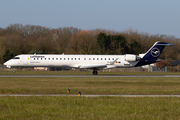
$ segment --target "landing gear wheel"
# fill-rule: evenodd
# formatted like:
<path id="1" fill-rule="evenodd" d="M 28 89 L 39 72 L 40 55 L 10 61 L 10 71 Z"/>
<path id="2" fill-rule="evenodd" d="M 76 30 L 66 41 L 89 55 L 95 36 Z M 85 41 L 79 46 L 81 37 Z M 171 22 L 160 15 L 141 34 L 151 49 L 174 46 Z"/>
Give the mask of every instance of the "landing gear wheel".
<path id="1" fill-rule="evenodd" d="M 94 70 L 93 73 L 93 75 L 97 75 L 98 73 L 98 72 Z"/>

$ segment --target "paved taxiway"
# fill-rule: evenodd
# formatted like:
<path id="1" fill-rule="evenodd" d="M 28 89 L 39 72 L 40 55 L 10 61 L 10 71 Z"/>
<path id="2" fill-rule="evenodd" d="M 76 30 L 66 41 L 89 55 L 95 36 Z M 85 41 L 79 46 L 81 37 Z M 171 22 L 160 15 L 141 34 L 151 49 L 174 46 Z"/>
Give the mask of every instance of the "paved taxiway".
<path id="1" fill-rule="evenodd" d="M 86 95 L 80 95 L 83 97 L 180 97 L 180 95 L 88 95 L 84 94 Z M 77 96 L 79 95 L 71 94 L 0 94 L 0 96 L 15 96 L 22 97 L 25 96 L 23 97 L 30 96 Z"/>
<path id="2" fill-rule="evenodd" d="M 130 78 L 137 77 L 135 78 L 139 77 L 137 78 L 152 77 L 160 77 L 158 78 L 167 77 L 180 77 L 180 75 L 0 75 L 0 77 L 13 77 L 11 78 L 16 77 L 21 77 L 19 78 L 26 77 L 38 78 L 43 77 L 45 78 L 50 77 L 74 77 L 79 78 L 77 77 L 82 78 L 90 78 L 95 77 L 99 78 L 97 77 L 102 78 L 108 78 L 106 77 L 111 78 L 117 77 L 115 78 L 119 77 L 120 78 Z"/>

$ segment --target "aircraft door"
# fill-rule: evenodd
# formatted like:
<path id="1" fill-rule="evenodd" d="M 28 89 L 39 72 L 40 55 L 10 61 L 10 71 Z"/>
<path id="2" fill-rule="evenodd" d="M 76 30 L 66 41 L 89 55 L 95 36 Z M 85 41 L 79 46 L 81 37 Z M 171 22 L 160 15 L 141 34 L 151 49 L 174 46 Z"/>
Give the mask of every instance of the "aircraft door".
<path id="1" fill-rule="evenodd" d="M 23 61 L 24 65 L 29 65 L 30 63 L 30 57 L 26 55 L 23 56 Z"/>
<path id="2" fill-rule="evenodd" d="M 23 58 L 25 56 L 23 56 L 21 57 L 20 58 L 20 65 L 24 64 L 23 63 Z"/>

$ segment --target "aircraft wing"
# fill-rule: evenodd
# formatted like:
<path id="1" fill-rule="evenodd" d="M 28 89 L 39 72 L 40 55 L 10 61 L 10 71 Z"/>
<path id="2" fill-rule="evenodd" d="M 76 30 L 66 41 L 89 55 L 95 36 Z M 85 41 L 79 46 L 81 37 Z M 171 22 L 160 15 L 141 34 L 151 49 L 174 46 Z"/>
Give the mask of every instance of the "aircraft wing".
<path id="1" fill-rule="evenodd" d="M 108 66 L 104 64 L 100 65 L 84 65 L 78 67 L 80 68 L 89 69 L 93 69 L 104 68 Z"/>
<path id="2" fill-rule="evenodd" d="M 79 68 L 90 69 L 94 69 L 103 68 L 107 68 L 108 67 L 107 64 L 103 64 L 99 65 L 85 65 L 79 66 Z M 119 58 L 115 59 L 112 63 L 111 61 L 111 64 L 108 65 L 113 65 L 117 60 Z M 116 66 L 111 66 L 108 68 L 112 68 L 110 67 L 114 68 Z"/>

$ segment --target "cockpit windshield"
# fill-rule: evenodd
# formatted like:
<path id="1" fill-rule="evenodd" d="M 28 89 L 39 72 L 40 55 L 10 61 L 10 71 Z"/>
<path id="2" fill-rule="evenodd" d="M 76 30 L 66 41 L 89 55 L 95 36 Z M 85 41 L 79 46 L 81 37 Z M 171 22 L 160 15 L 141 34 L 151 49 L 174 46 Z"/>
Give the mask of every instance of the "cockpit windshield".
<path id="1" fill-rule="evenodd" d="M 13 57 L 15 58 L 11 58 L 14 59 L 20 59 L 20 57 Z"/>

